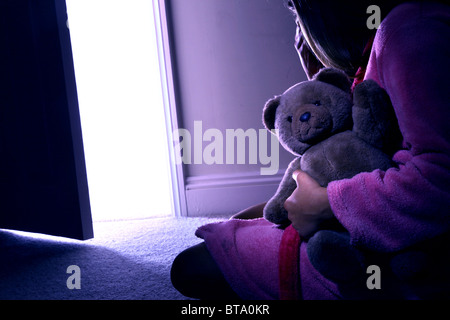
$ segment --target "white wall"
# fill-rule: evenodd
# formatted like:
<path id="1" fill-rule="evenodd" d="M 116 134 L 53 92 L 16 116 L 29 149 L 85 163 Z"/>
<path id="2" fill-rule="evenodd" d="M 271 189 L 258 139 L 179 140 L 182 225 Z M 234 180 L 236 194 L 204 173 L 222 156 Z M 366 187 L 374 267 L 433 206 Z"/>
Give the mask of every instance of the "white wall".
<path id="1" fill-rule="evenodd" d="M 225 135 L 226 129 L 262 130 L 262 108 L 268 99 L 283 92 L 293 84 L 306 79 L 294 47 L 295 23 L 289 11 L 280 0 L 167 0 L 173 40 L 172 50 L 175 73 L 179 126 L 194 134 L 194 121 L 202 121 L 203 132 L 210 128 L 217 129 Z M 292 155 L 280 148 L 279 161 L 280 170 L 278 176 L 260 176 L 261 163 L 253 164 L 220 164 L 208 165 L 203 163 L 186 165 L 184 169 L 188 215 L 218 214 L 231 214 L 249 205 L 267 200 L 275 191 L 279 180 L 289 162 L 293 159 Z M 208 142 L 203 142 L 204 149 Z"/>

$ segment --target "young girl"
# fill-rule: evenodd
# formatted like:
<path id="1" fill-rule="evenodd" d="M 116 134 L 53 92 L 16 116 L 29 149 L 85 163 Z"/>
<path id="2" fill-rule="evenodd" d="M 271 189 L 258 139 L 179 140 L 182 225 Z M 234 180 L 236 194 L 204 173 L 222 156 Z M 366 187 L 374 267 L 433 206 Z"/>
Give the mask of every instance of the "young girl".
<path id="1" fill-rule="evenodd" d="M 435 277 L 425 277 L 419 282 L 403 282 L 393 277 L 383 278 L 383 287 L 374 294 L 364 283 L 337 284 L 323 277 L 311 264 L 307 255 L 307 239 L 317 231 L 321 222 L 334 217 L 348 230 L 353 245 L 383 256 L 429 241 L 450 232 L 450 95 L 448 75 L 450 68 L 450 7 L 442 3 L 429 1 L 406 2 L 400 1 L 371 1 L 293 0 L 288 2 L 295 15 L 298 28 L 296 46 L 307 75 L 311 76 L 323 66 L 338 68 L 344 71 L 358 83 L 365 79 L 373 79 L 386 90 L 392 101 L 403 137 L 403 144 L 393 158 L 397 167 L 387 170 L 360 174 L 351 179 L 332 182 L 324 189 L 304 172 L 295 172 L 294 177 L 298 187 L 284 205 L 293 224 L 283 231 L 261 218 L 264 204 L 248 209 L 228 221 L 203 226 L 196 233 L 204 242 L 181 253 L 175 260 L 172 267 L 172 283 L 179 291 L 187 296 L 203 299 L 239 298 L 244 299 L 337 299 L 381 297 L 412 299 L 449 296 L 450 283 L 445 281 L 446 266 L 439 265 L 439 258 L 429 261 Z M 384 18 L 378 30 L 369 28 L 366 21 L 370 16 L 366 9 L 371 5 L 378 5 Z M 443 258 L 450 253 L 442 251 Z M 440 266 L 444 274 L 438 274 Z"/>

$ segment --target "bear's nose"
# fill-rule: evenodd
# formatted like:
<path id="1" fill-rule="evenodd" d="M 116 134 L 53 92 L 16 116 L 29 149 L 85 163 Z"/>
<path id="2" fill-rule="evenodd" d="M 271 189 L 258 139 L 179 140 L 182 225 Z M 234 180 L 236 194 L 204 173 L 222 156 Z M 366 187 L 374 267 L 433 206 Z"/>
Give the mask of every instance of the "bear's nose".
<path id="1" fill-rule="evenodd" d="M 302 122 L 306 122 L 310 120 L 311 116 L 311 113 L 309 112 L 304 113 L 300 118 L 301 123 Z"/>

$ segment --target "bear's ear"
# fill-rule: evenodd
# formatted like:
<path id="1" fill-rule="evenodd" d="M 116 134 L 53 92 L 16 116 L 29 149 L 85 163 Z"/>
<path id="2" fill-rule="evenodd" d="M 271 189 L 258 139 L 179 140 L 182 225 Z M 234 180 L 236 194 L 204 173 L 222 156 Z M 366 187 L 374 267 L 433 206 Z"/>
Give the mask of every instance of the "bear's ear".
<path id="1" fill-rule="evenodd" d="M 276 111 L 278 107 L 280 104 L 281 96 L 277 96 L 266 102 L 266 103 L 263 110 L 263 123 L 266 128 L 270 131 L 274 129 L 275 129 Z"/>
<path id="2" fill-rule="evenodd" d="M 331 68 L 325 68 L 321 70 L 314 76 L 313 80 L 324 82 L 335 86 L 346 92 L 351 92 L 351 84 L 350 80 L 347 75 L 343 72 L 337 69 Z"/>

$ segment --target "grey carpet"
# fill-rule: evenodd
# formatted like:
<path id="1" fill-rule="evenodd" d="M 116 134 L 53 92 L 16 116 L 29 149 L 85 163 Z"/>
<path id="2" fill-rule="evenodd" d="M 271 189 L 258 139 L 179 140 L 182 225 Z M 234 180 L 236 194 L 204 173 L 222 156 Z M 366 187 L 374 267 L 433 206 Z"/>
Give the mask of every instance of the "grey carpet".
<path id="1" fill-rule="evenodd" d="M 193 235 L 197 227 L 207 223 L 225 219 L 223 218 L 155 218 L 141 220 L 98 222 L 94 225 L 95 238 L 87 241 L 77 241 L 63 238 L 13 232 L 8 230 L 0 230 L 0 299 L 65 300 L 69 299 L 94 300 L 175 300 L 187 299 L 173 288 L 170 281 L 170 266 L 176 255 L 184 249 L 202 241 Z M 68 289 L 66 283 L 71 274 L 65 273 L 70 265 L 80 266 L 81 289 Z"/>

